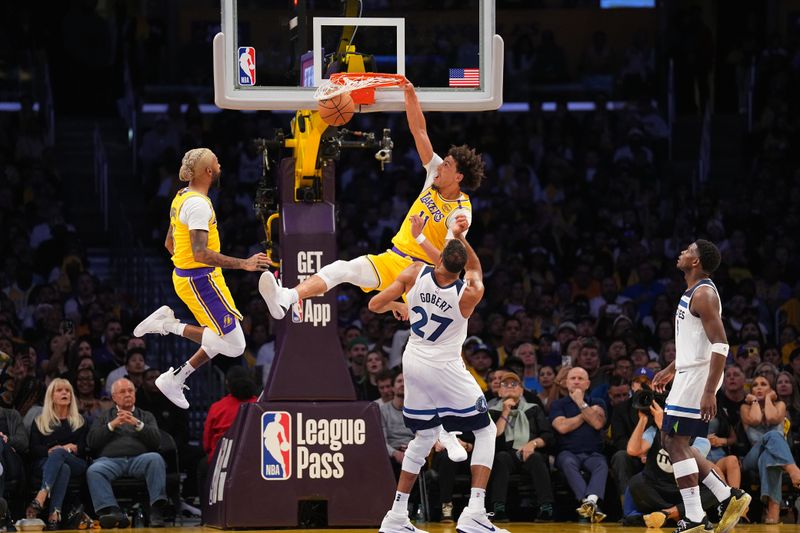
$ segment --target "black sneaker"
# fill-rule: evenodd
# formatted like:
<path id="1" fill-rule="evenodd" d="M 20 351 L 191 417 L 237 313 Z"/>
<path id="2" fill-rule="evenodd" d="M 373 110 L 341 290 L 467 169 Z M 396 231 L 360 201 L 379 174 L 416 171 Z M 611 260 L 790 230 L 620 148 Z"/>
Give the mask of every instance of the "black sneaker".
<path id="1" fill-rule="evenodd" d="M 715 533 L 727 533 L 732 530 L 747 511 L 752 498 L 749 494 L 742 490 L 737 488 L 731 488 L 731 496 L 727 499 L 719 504 L 717 510 L 720 518 L 718 523 L 714 530 Z"/>
<path id="2" fill-rule="evenodd" d="M 98 518 L 102 529 L 126 528 L 130 525 L 130 521 L 128 517 L 124 512 L 118 511 L 113 511 L 102 515 Z"/>
<path id="3" fill-rule="evenodd" d="M 683 519 L 678 521 L 677 527 L 672 533 L 702 533 L 714 531 L 714 526 L 709 522 L 708 518 L 704 516 L 700 522 L 694 522 Z"/>
<path id="4" fill-rule="evenodd" d="M 554 518 L 554 512 L 552 504 L 547 503 L 541 505 L 535 520 L 537 522 L 552 522 Z"/>
<path id="5" fill-rule="evenodd" d="M 496 502 L 493 506 L 493 514 L 492 518 L 493 522 L 506 523 L 510 522 L 509 518 L 506 511 L 505 503 Z"/>

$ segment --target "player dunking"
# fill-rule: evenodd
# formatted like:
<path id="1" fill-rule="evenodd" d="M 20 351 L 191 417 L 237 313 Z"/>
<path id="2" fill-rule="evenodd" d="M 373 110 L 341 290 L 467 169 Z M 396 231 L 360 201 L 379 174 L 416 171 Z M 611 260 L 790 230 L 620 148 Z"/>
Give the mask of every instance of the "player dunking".
<path id="1" fill-rule="evenodd" d="M 413 86 L 409 82 L 404 88 L 407 120 L 414 139 L 419 156 L 425 167 L 427 175 L 422 191 L 411 206 L 403 224 L 392 240 L 393 248 L 377 255 L 369 254 L 347 261 L 339 260 L 327 265 L 292 289 L 279 286 L 272 274 L 266 271 L 260 278 L 259 289 L 267 304 L 271 315 L 276 319 L 282 319 L 291 305 L 302 299 L 323 294 L 334 287 L 345 282 L 359 286 L 366 292 L 386 289 L 406 267 L 415 262 L 435 263 L 447 239 L 452 237 L 451 229 L 458 215 L 464 215 L 469 225 L 472 216 L 469 196 L 461 190 L 475 190 L 482 182 L 484 169 L 480 156 L 466 146 L 452 147 L 444 159 L 435 153 L 427 133 L 425 119 Z M 412 216 L 421 216 L 425 222 L 423 232 L 415 239 L 411 232 Z"/>
<path id="2" fill-rule="evenodd" d="M 708 422 L 716 416 L 716 393 L 722 383 L 724 366 L 729 349 L 721 316 L 721 303 L 716 287 L 709 277 L 718 267 L 721 260 L 719 251 L 713 243 L 700 239 L 681 252 L 676 265 L 684 274 L 688 288 L 680 298 L 675 318 L 676 359 L 653 378 L 652 386 L 656 391 L 663 392 L 667 383 L 674 378 L 671 390 L 667 398 L 662 427 L 662 445 L 669 455 L 673 466 L 673 472 L 685 506 L 685 514 L 674 533 L 710 531 L 726 533 L 733 528 L 746 510 L 751 498 L 745 491 L 728 486 L 712 469 L 713 464 L 689 445 L 692 438 L 708 436 Z M 709 522 L 702 507 L 699 490 L 699 480 L 718 498 L 720 520 L 715 529 Z"/>
<path id="3" fill-rule="evenodd" d="M 446 431 L 473 431 L 475 440 L 471 463 L 472 487 L 469 503 L 460 516 L 457 525 L 457 531 L 464 533 L 506 532 L 491 523 L 485 510 L 485 491 L 491 470 L 495 450 L 496 428 L 488 414 L 488 407 L 481 390 L 461 360 L 461 348 L 467 334 L 467 321 L 484 293 L 480 263 L 474 251 L 464 238 L 467 222 L 465 217 L 459 217 L 452 229 L 455 238 L 447 243 L 435 267 L 417 262 L 408 267 L 383 291 L 370 301 L 369 308 L 375 312 L 392 312 L 411 321 L 411 333 L 403 355 L 403 369 L 405 381 L 405 399 L 403 413 L 405 424 L 415 435 L 407 447 L 392 509 L 385 515 L 380 528 L 381 533 L 420 532 L 409 521 L 407 508 L 409 494 L 427 456 L 439 437 L 443 426 Z M 408 304 L 396 301 L 405 292 Z M 458 277 L 463 268 L 465 272 L 463 281 Z"/>
<path id="4" fill-rule="evenodd" d="M 258 253 L 245 260 L 220 254 L 220 241 L 215 214 L 208 193 L 209 187 L 220 178 L 221 167 L 215 154 L 205 147 L 190 150 L 184 155 L 179 173 L 180 181 L 189 182 L 188 187 L 179 190 L 172 202 L 170 210 L 170 224 L 165 243 L 174 263 L 173 284 L 178 295 L 191 311 L 201 326 L 183 324 L 174 317 L 174 312 L 167 306 L 162 306 L 141 322 L 134 330 L 134 335 L 138 337 L 151 333 L 180 335 L 201 345 L 200 349 L 185 363 L 176 369 L 171 368 L 157 378 L 155 384 L 170 401 L 185 410 L 189 405 L 183 392 L 185 379 L 197 368 L 219 353 L 236 358 L 245 350 L 245 339 L 240 323 L 242 316 L 237 309 L 219 267 L 263 272 L 268 267 L 268 257 L 263 253 Z"/>

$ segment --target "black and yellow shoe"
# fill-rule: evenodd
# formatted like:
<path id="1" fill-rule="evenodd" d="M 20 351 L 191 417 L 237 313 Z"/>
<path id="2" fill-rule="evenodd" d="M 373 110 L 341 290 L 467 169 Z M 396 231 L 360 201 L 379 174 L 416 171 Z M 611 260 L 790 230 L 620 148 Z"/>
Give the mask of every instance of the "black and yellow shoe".
<path id="1" fill-rule="evenodd" d="M 749 494 L 742 490 L 735 488 L 731 488 L 731 496 L 726 500 L 719 504 L 718 511 L 720 518 L 719 522 L 715 528 L 713 533 L 728 533 L 734 528 L 741 518 L 747 511 L 752 498 Z"/>
<path id="2" fill-rule="evenodd" d="M 710 533 L 714 531 L 714 526 L 709 522 L 708 518 L 704 516 L 700 522 L 694 522 L 683 519 L 679 521 L 677 527 L 672 533 Z"/>

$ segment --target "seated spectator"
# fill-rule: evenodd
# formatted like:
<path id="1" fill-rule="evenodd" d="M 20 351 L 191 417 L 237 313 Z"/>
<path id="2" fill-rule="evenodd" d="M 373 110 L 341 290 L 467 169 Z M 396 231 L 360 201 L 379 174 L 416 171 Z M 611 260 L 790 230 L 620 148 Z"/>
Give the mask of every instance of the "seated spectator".
<path id="1" fill-rule="evenodd" d="M 374 402 L 380 405 L 391 401 L 394 395 L 393 390 L 393 376 L 392 371 L 387 369 L 378 374 L 376 378 L 377 385 L 380 396 L 378 399 L 374 400 Z"/>
<path id="2" fill-rule="evenodd" d="M 538 394 L 543 390 L 538 379 L 538 363 L 536 349 L 533 343 L 523 342 L 516 347 L 513 351 L 513 355 L 523 363 L 523 371 L 522 373 L 523 385 L 526 390 L 532 391 Z"/>
<path id="3" fill-rule="evenodd" d="M 624 525 L 644 526 L 660 528 L 667 518 L 676 522 L 685 515 L 684 503 L 674 477 L 672 465 L 666 451 L 661 447 L 660 429 L 663 419 L 663 409 L 654 401 L 648 413 L 637 411 L 637 422 L 628 440 L 626 451 L 630 457 L 645 464 L 643 470 L 631 477 L 628 487 L 624 492 Z M 719 503 L 713 493 L 702 483 L 700 487 L 701 503 L 704 509 L 715 510 Z M 708 453 L 709 445 L 706 439 L 696 438 L 691 446 L 704 456 Z"/>
<path id="4" fill-rule="evenodd" d="M 742 468 L 746 471 L 757 472 L 760 483 L 762 500 L 766 500 L 767 506 L 764 523 L 779 523 L 780 505 L 782 501 L 781 486 L 781 479 L 784 471 L 789 475 L 793 486 L 800 488 L 800 468 L 796 465 L 783 432 L 784 421 L 786 414 L 786 404 L 778 399 L 776 394 L 767 378 L 762 375 L 754 378 L 751 390 L 740 409 L 741 417 L 747 436 L 752 447 L 742 461 Z"/>
<path id="5" fill-rule="evenodd" d="M 558 437 L 556 465 L 564 474 L 575 496 L 581 503 L 578 512 L 580 516 L 593 522 L 600 522 L 607 516 L 598 508 L 598 501 L 604 493 L 608 472 L 607 459 L 600 453 L 603 445 L 602 429 L 607 417 L 604 402 L 588 396 L 589 376 L 584 368 L 572 368 L 567 372 L 566 385 L 569 395 L 553 402 L 550 413 L 550 419 Z M 589 483 L 584 480 L 581 469 L 589 473 Z"/>
<path id="6" fill-rule="evenodd" d="M 506 507 L 510 476 L 514 472 L 525 471 L 532 481 L 539 509 L 536 517 L 540 520 L 552 520 L 554 499 L 550 477 L 548 457 L 545 448 L 552 448 L 555 440 L 552 428 L 542 408 L 535 404 L 528 403 L 523 396 L 523 389 L 520 377 L 511 372 L 501 373 L 499 394 L 502 401 L 490 409 L 490 414 L 497 426 L 497 437 L 495 458 L 492 474 L 491 492 L 494 505 L 495 521 L 507 521 Z"/>
<path id="7" fill-rule="evenodd" d="M 386 358 L 380 350 L 373 349 L 368 352 L 365 361 L 365 374 L 364 378 L 357 386 L 357 399 L 361 400 L 372 401 L 379 399 L 380 395 L 378 388 L 377 378 L 380 373 L 386 369 Z"/>
<path id="8" fill-rule="evenodd" d="M 776 384 L 776 392 L 780 401 L 785 403 L 787 411 L 787 417 L 790 421 L 790 443 L 792 448 L 797 452 L 800 439 L 800 389 L 797 382 L 790 372 L 784 371 L 779 374 Z"/>
<path id="9" fill-rule="evenodd" d="M 541 390 L 538 395 L 544 407 L 546 414 L 549 414 L 551 403 L 558 398 L 558 388 L 555 384 L 555 378 L 556 374 L 552 366 L 546 365 L 539 368 L 539 373 L 538 377 Z"/>
<path id="10" fill-rule="evenodd" d="M 467 367 L 470 372 L 476 380 L 482 391 L 487 392 L 489 380 L 488 377 L 493 365 L 491 350 L 487 344 L 477 344 L 474 348 L 468 358 Z"/>
<path id="11" fill-rule="evenodd" d="M 396 478 L 399 478 L 405 451 L 409 442 L 413 439 L 414 435 L 405 425 L 403 417 L 404 395 L 404 381 L 402 372 L 394 376 L 393 387 L 394 396 L 392 401 L 380 406 L 384 437 L 386 441 L 386 446 Z"/>
<path id="12" fill-rule="evenodd" d="M 103 529 L 129 526 L 129 519 L 120 509 L 110 484 L 123 475 L 145 480 L 151 506 L 151 525 L 163 525 L 162 510 L 167 503 L 165 490 L 166 480 L 166 464 L 158 451 L 160 444 L 160 433 L 154 415 L 135 407 L 135 388 L 132 382 L 126 378 L 121 378 L 113 385 L 112 396 L 115 405 L 96 419 L 88 433 L 87 442 L 94 459 L 87 472 L 87 481 L 94 508 Z"/>
<path id="13" fill-rule="evenodd" d="M 6 480 L 24 480 L 25 465 L 22 458 L 29 450 L 29 435 L 23 423 L 21 416 L 17 410 L 0 407 L 0 497 L 4 494 Z"/>
<path id="14" fill-rule="evenodd" d="M 638 369 L 634 374 L 633 379 L 630 383 L 629 388 L 630 393 L 626 399 L 614 406 L 611 413 L 610 434 L 611 442 L 616 451 L 611 458 L 611 474 L 617 486 L 620 498 L 624 494 L 631 477 L 642 470 L 642 462 L 636 457 L 632 457 L 627 453 L 629 438 L 637 422 L 638 412 L 632 405 L 632 395 L 642 390 L 644 386 L 649 386 L 654 374 L 646 369 Z M 616 387 L 611 387 L 609 393 L 610 397 L 615 391 Z"/>
<path id="15" fill-rule="evenodd" d="M 77 371 L 74 387 L 79 413 L 85 418 L 89 426 L 93 423 L 94 419 L 104 411 L 113 407 L 113 402 L 102 395 L 103 389 L 101 381 L 97 376 L 93 367 L 87 366 Z"/>
<path id="16" fill-rule="evenodd" d="M 30 446 L 31 457 L 34 461 L 34 470 L 40 474 L 42 480 L 40 489 L 26 511 L 27 518 L 36 518 L 43 512 L 45 502 L 50 498 L 47 522 L 47 528 L 52 530 L 60 527 L 62 506 L 70 479 L 82 476 L 86 470 L 85 447 L 88 427 L 84 419 L 79 413 L 73 389 L 69 381 L 56 377 L 47 388 L 42 412 L 36 419 L 31 429 Z"/>
<path id="17" fill-rule="evenodd" d="M 717 394 L 718 409 L 724 411 L 732 427 L 736 428 L 739 424 L 740 418 L 740 407 L 743 403 L 747 394 L 744 387 L 745 383 L 745 375 L 741 368 L 736 364 L 726 366 L 722 389 Z"/>
<path id="18" fill-rule="evenodd" d="M 199 461 L 197 474 L 198 487 L 204 487 L 208 464 L 214 456 L 218 442 L 228 429 L 233 425 L 242 404 L 256 402 L 256 386 L 247 369 L 241 366 L 232 366 L 226 374 L 225 383 L 228 394 L 215 402 L 209 408 L 204 425 L 202 445 L 203 450 L 207 455 L 207 461 Z"/>
<path id="19" fill-rule="evenodd" d="M 141 387 L 144 377 L 144 373 L 149 367 L 146 362 L 146 350 L 143 348 L 135 347 L 126 351 L 125 355 L 124 364 L 111 371 L 106 378 L 105 383 L 105 388 L 108 394 L 111 394 L 113 383 L 122 377 L 126 377 L 133 382 L 137 390 Z"/>

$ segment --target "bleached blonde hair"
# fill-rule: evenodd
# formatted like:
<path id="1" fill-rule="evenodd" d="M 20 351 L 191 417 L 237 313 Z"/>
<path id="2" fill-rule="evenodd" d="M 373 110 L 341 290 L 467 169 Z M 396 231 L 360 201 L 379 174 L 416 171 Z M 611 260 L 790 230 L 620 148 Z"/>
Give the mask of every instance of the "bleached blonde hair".
<path id="1" fill-rule="evenodd" d="M 35 418 L 35 422 L 40 432 L 44 435 L 50 435 L 55 429 L 61 425 L 61 421 L 55 411 L 53 397 L 56 388 L 63 385 L 69 389 L 71 396 L 67 419 L 71 428 L 74 431 L 83 426 L 85 422 L 84 418 L 79 413 L 75 394 L 72 385 L 68 380 L 61 378 L 55 378 L 49 385 L 46 391 L 41 414 Z"/>
<path id="2" fill-rule="evenodd" d="M 206 155 L 211 153 L 211 150 L 207 148 L 197 148 L 187 151 L 183 157 L 179 173 L 179 179 L 185 182 L 189 182 L 194 178 L 197 165 Z"/>

